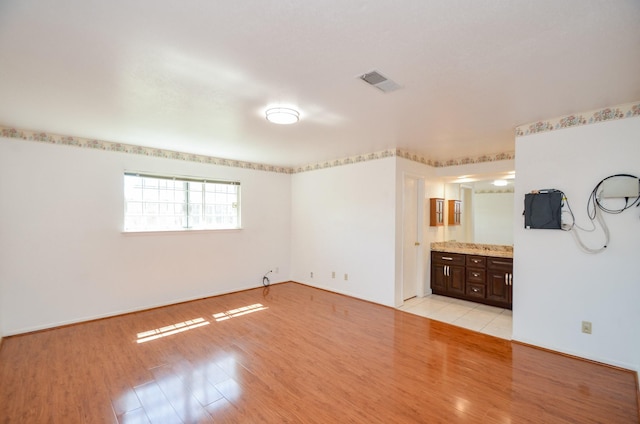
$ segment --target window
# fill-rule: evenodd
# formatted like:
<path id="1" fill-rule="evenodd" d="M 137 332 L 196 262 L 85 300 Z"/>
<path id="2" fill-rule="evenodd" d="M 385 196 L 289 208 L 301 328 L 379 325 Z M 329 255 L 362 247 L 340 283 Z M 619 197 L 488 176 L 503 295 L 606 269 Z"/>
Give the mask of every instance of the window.
<path id="1" fill-rule="evenodd" d="M 219 229 L 240 229 L 240 182 L 235 182 L 160 176 L 125 173 L 124 178 L 125 210 L 124 232 Z"/>

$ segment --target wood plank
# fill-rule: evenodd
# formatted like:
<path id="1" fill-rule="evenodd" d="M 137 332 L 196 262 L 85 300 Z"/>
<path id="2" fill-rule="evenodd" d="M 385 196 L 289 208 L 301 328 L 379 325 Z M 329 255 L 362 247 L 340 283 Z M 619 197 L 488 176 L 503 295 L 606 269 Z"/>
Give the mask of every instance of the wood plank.
<path id="1" fill-rule="evenodd" d="M 4 339 L 0 351 L 0 423 L 85 422 L 118 423 L 219 422 L 475 423 L 534 422 L 563 423 L 638 423 L 637 383 L 635 373 L 506 341 L 386 307 L 294 283 L 286 283 L 147 311 Z M 138 344 L 138 333 L 153 330 L 166 335 Z M 263 306 L 234 315 L 229 311 L 258 304 Z M 186 328 L 199 317 L 209 324 Z M 217 322 L 214 315 L 226 312 L 228 318 Z M 169 334 L 173 328 L 187 329 Z"/>

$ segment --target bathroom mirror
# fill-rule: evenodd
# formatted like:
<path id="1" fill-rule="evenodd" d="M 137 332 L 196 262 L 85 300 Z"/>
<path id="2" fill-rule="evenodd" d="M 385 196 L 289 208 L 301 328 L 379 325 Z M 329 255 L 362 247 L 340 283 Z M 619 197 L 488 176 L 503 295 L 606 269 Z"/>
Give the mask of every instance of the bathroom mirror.
<path id="1" fill-rule="evenodd" d="M 478 181 L 446 183 L 444 187 L 444 197 L 448 200 L 461 200 L 462 216 L 459 225 L 445 225 L 445 240 L 472 243 L 508 245 L 513 245 L 514 195 L 514 179 L 505 179 L 500 186 L 494 184 L 494 180 L 482 180 Z"/>

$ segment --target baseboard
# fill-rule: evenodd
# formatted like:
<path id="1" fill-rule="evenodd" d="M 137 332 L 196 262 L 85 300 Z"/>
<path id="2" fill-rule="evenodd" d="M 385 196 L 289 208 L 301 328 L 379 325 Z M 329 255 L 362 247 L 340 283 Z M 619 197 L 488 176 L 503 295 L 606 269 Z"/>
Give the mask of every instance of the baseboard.
<path id="1" fill-rule="evenodd" d="M 511 340 L 512 343 L 540 350 L 559 355 L 570 358 L 575 359 L 594 364 L 606 367 L 620 371 L 628 372 L 632 373 L 635 377 L 636 382 L 636 386 L 638 386 L 638 372 L 632 368 L 622 365 L 613 364 L 601 361 L 588 358 L 574 354 L 564 352 L 544 347 L 529 343 L 524 342 L 517 340 Z"/>
<path id="2" fill-rule="evenodd" d="M 335 294 L 337 294 L 366 302 L 395 309 L 396 307 L 392 305 L 388 305 L 377 301 L 365 298 L 360 297 L 353 293 L 329 287 L 324 287 L 311 284 L 305 282 L 293 281 L 289 281 L 289 282 L 306 286 L 312 288 Z"/>

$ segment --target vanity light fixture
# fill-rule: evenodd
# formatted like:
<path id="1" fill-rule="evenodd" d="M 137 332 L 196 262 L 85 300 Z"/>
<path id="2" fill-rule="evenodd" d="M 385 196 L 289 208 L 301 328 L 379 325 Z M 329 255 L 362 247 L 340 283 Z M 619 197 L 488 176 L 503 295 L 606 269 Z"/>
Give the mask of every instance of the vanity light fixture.
<path id="1" fill-rule="evenodd" d="M 475 179 L 467 177 L 461 177 L 453 181 L 453 183 L 468 183 L 476 181 Z"/>
<path id="2" fill-rule="evenodd" d="M 298 122 L 300 115 L 298 111 L 294 109 L 285 107 L 274 107 L 268 109 L 265 111 L 266 119 L 270 122 L 277 124 L 292 124 Z"/>
<path id="3" fill-rule="evenodd" d="M 495 180 L 493 183 L 494 186 L 505 186 L 509 183 L 505 180 L 504 180 L 498 179 L 500 180 Z"/>

